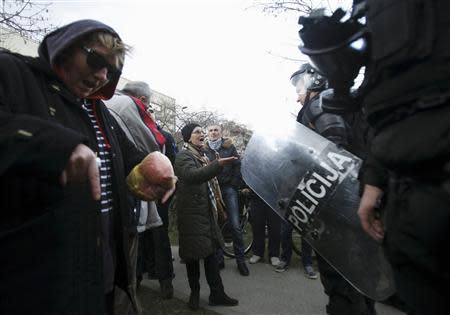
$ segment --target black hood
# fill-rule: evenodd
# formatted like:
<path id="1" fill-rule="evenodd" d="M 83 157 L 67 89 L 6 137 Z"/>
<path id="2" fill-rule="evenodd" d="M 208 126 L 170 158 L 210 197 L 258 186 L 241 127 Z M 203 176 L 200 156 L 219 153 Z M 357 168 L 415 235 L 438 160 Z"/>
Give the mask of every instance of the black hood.
<path id="1" fill-rule="evenodd" d="M 66 48 L 81 38 L 90 33 L 97 31 L 105 31 L 115 35 L 115 36 L 119 37 L 117 33 L 110 27 L 96 20 L 79 20 L 64 26 L 46 35 L 39 46 L 38 52 L 40 57 L 48 61 L 50 65 L 53 65 L 56 57 Z"/>
<path id="2" fill-rule="evenodd" d="M 38 51 L 40 58 L 46 61 L 53 69 L 55 58 L 63 52 L 67 48 L 80 39 L 90 33 L 100 31 L 108 32 L 120 38 L 113 28 L 112 28 L 107 25 L 95 20 L 86 19 L 73 22 L 58 29 L 46 35 L 39 46 Z M 110 82 L 93 96 L 94 98 L 109 99 L 113 94 L 118 81 L 118 79 Z"/>

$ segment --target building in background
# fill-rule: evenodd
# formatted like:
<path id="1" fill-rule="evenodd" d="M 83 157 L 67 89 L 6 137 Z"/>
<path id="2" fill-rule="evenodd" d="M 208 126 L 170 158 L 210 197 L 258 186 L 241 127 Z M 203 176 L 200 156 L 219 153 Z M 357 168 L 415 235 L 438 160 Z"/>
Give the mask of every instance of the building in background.
<path id="1" fill-rule="evenodd" d="M 176 130 L 176 102 L 175 98 L 166 95 L 157 91 L 152 90 L 152 95 L 150 101 L 151 104 L 155 110 L 156 118 L 161 126 L 163 128 L 167 130 L 173 134 Z"/>
<path id="2" fill-rule="evenodd" d="M 18 33 L 0 26 L 0 47 L 5 49 L 25 55 L 32 56 L 38 56 L 37 51 L 39 44 L 39 42 L 35 40 L 29 39 L 23 37 Z"/>

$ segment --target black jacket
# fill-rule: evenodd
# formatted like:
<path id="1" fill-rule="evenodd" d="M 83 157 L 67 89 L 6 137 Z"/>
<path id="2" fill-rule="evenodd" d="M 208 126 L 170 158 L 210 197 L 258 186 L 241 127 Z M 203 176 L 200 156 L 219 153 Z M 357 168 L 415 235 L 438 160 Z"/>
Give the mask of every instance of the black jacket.
<path id="1" fill-rule="evenodd" d="M 373 131 L 366 122 L 361 111 L 345 113 L 341 115 L 324 112 L 320 103 L 320 93 L 306 103 L 299 112 L 297 118 L 298 122 L 314 130 L 319 134 L 336 144 L 341 146 L 352 153 L 363 159 L 363 165 L 359 175 L 360 179 L 364 179 L 364 183 L 374 185 L 383 188 L 387 181 L 387 173 L 373 157 L 371 154 L 367 154 L 369 144 L 373 136 Z"/>
<path id="2" fill-rule="evenodd" d="M 178 152 L 178 148 L 177 148 L 175 140 L 171 133 L 163 129 L 159 126 L 158 125 L 158 130 L 161 132 L 164 137 L 166 141 L 165 146 L 165 154 L 169 159 L 171 161 L 172 165 L 174 165 L 176 156 Z"/>
<path id="3" fill-rule="evenodd" d="M 92 199 L 88 183 L 73 185 L 62 188 L 59 183 L 59 178 L 73 150 L 78 144 L 84 143 L 96 152 L 96 136 L 88 116 L 81 106 L 81 101 L 72 95 L 57 78 L 44 57 L 32 58 L 0 52 L 0 243 L 0 314 L 104 314 L 102 271 L 102 244 L 100 234 L 100 203 Z M 128 272 L 129 264 L 127 247 L 131 214 L 126 196 L 125 175 L 144 157 L 127 139 L 102 102 L 97 100 L 95 110 L 100 124 L 111 146 L 112 160 L 112 180 L 114 200 L 113 226 L 116 249 L 116 284 L 124 288 L 128 287 L 130 276 Z M 106 29 L 103 24 L 97 23 L 97 29 Z M 88 20 L 91 31 L 96 24 Z"/>
<path id="4" fill-rule="evenodd" d="M 219 183 L 221 187 L 228 185 L 230 185 L 237 189 L 241 188 L 244 184 L 242 179 L 241 170 L 240 172 L 241 163 L 240 158 L 231 164 L 224 166 L 223 169 L 217 177 Z M 222 140 L 223 142 L 221 146 L 217 151 L 220 157 L 220 158 L 235 157 L 239 158 L 239 154 L 238 154 L 233 142 L 230 138 L 223 138 Z M 205 152 L 211 162 L 216 159 L 216 151 L 210 148 L 207 143 L 205 146 Z"/>

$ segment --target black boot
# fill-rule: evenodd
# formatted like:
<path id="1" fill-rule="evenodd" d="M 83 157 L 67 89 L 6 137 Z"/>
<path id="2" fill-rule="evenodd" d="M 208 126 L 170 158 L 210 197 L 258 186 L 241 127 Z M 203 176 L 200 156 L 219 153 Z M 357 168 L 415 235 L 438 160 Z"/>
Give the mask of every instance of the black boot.
<path id="1" fill-rule="evenodd" d="M 199 309 L 199 291 L 191 291 L 190 297 L 188 302 L 188 306 L 191 310 L 195 310 L 194 311 Z"/>
<path id="2" fill-rule="evenodd" d="M 238 262 L 237 265 L 237 267 L 239 271 L 242 276 L 249 276 L 249 270 L 246 264 L 244 263 L 246 262 Z"/>
<path id="3" fill-rule="evenodd" d="M 234 299 L 230 297 L 224 292 L 223 291 L 219 293 L 211 293 L 209 297 L 209 305 L 213 306 L 217 305 L 226 306 L 234 306 L 238 305 L 238 300 Z"/>
<path id="4" fill-rule="evenodd" d="M 173 296 L 174 291 L 172 283 L 172 279 L 163 279 L 165 280 L 160 280 L 161 295 L 162 299 L 171 299 Z"/>

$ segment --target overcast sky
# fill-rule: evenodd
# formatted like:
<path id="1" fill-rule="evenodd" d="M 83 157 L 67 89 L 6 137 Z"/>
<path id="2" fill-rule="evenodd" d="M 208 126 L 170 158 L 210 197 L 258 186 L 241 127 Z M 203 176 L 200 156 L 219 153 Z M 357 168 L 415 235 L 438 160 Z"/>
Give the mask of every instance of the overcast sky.
<path id="1" fill-rule="evenodd" d="M 97 19 L 113 27 L 126 43 L 134 47 L 133 54 L 127 58 L 123 73 L 126 78 L 133 80 L 142 80 L 148 82 L 152 88 L 175 98 L 179 104 L 192 110 L 204 108 L 221 112 L 229 119 L 233 119 L 253 127 L 260 125 L 267 125 L 270 120 L 297 110 L 295 90 L 290 84 L 289 77 L 299 66 L 299 62 L 286 59 L 278 56 L 301 59 L 302 57 L 297 47 L 299 45 L 297 15 L 275 17 L 264 14 L 260 9 L 252 8 L 253 0 L 128 0 L 124 1 L 110 0 L 83 1 L 79 0 L 55 0 L 50 8 L 52 23 L 58 26 L 83 18 Z"/>

